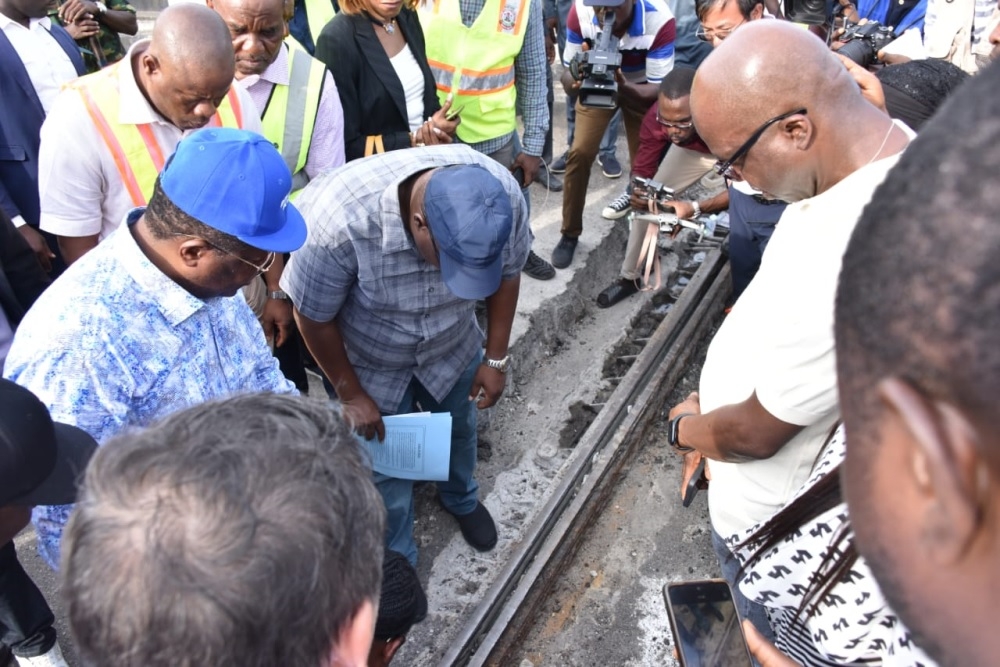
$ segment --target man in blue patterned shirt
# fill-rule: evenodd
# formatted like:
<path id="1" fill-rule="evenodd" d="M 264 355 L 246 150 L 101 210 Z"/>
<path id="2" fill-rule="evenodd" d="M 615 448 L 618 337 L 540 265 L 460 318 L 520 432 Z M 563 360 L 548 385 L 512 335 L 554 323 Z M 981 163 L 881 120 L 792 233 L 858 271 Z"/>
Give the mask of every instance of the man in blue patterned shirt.
<path id="1" fill-rule="evenodd" d="M 127 427 L 141 427 L 182 408 L 235 393 L 266 391 L 294 393 L 294 386 L 283 377 L 266 344 L 261 328 L 238 290 L 266 270 L 276 253 L 295 250 L 305 241 L 305 223 L 296 209 L 287 203 L 292 177 L 277 151 L 266 139 L 254 133 L 225 128 L 206 128 L 183 140 L 159 177 L 147 209 L 134 209 L 120 228 L 68 270 L 36 302 L 20 324 L 6 362 L 5 376 L 32 391 L 48 406 L 54 420 L 83 428 L 101 444 Z M 33 516 L 42 556 L 55 568 L 59 559 L 59 540 L 72 505 L 37 507 Z"/>
<path id="2" fill-rule="evenodd" d="M 391 152 L 354 162 L 322 176 L 305 187 L 297 203 L 310 225 L 309 239 L 287 265 L 280 284 L 293 301 L 296 319 L 308 348 L 337 391 L 346 417 L 365 438 L 385 436 L 381 415 L 413 412 L 418 404 L 423 411 L 452 413 L 450 479 L 437 485 L 443 506 L 456 517 L 466 541 L 481 552 L 492 549 L 498 540 L 494 522 L 479 498 L 475 477 L 477 408 L 491 407 L 503 392 L 508 361 L 507 348 L 519 291 L 520 273 L 531 245 L 527 208 L 518 185 L 504 166 L 464 145 L 452 145 Z M 387 547 L 416 562 L 417 550 L 413 537 L 413 481 L 375 475 L 387 509 Z M 488 323 L 484 358 L 483 335 L 474 314 L 476 299 L 486 300 Z"/>

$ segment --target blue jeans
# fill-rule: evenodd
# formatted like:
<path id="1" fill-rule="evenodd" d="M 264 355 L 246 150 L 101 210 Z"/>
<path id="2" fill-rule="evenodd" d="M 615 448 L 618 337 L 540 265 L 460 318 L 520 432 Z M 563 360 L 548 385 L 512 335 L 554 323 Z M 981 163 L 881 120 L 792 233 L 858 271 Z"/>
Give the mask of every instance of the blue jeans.
<path id="1" fill-rule="evenodd" d="M 450 412 L 452 420 L 450 472 L 448 481 L 436 483 L 441 502 L 447 511 L 455 515 L 464 515 L 472 512 L 478 504 L 478 482 L 473 478 L 477 455 L 477 408 L 475 402 L 468 399 L 475 374 L 482 360 L 481 350 L 473 359 L 441 402 L 437 402 L 416 378 L 412 379 L 396 412 L 400 414 L 414 412 L 418 403 L 421 410 L 438 413 Z M 375 473 L 374 481 L 382 496 L 387 513 L 386 548 L 402 553 L 415 567 L 417 560 L 417 548 L 413 535 L 414 511 L 412 480 L 398 479 Z"/>
<path id="2" fill-rule="evenodd" d="M 762 256 L 776 225 L 787 205 L 782 202 L 767 204 L 760 203 L 751 196 L 729 187 L 730 202 L 729 209 L 730 231 L 730 265 L 732 273 L 733 291 L 732 301 L 735 302 L 752 280 L 760 266 Z"/>
<path id="3" fill-rule="evenodd" d="M 740 563 L 717 532 L 713 528 L 712 533 L 712 545 L 718 559 L 723 577 L 729 584 L 732 590 L 734 601 L 741 618 L 746 620 L 750 620 L 762 635 L 770 641 L 774 642 L 774 634 L 764 606 L 745 597 L 740 590 L 736 578 L 740 568 Z"/>

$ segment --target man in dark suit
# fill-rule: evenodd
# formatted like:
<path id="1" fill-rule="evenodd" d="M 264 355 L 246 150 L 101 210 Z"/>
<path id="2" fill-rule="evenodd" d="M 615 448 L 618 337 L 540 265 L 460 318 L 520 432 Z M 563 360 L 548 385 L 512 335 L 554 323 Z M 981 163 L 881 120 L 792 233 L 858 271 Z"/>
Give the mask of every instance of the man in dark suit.
<path id="1" fill-rule="evenodd" d="M 63 268 L 54 237 L 39 231 L 38 158 L 40 128 L 51 103 L 62 84 L 84 73 L 84 64 L 77 45 L 64 29 L 52 23 L 47 16 L 48 0 L 0 0 L 0 207 L 19 229 L 45 270 L 58 272 Z"/>
<path id="2" fill-rule="evenodd" d="M 53 615 L 44 597 L 18 562 L 13 537 L 27 522 L 30 515 L 30 503 L 9 504 L 0 496 L 0 665 L 7 665 L 13 652 L 21 665 L 65 666 L 56 639 Z M 27 243 L 18 232 L 4 211 L 0 208 L 0 373 L 15 330 L 28 308 L 50 283 Z M 2 463 L 16 467 L 25 461 L 14 456 L 13 461 L 6 459 Z M 4 442 L 3 456 L 11 457 L 9 443 Z M 14 491 L 5 478 L 3 494 Z M 7 386 L 0 381 L 0 389 L 7 390 Z M 6 392 L 3 400 L 13 400 Z"/>

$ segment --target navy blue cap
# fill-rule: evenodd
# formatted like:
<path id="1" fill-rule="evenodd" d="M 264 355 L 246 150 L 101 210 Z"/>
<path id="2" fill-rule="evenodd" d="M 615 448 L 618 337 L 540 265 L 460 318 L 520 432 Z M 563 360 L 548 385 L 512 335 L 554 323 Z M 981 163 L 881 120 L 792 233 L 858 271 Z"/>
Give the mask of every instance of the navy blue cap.
<path id="1" fill-rule="evenodd" d="M 424 206 L 427 222 L 438 248 L 443 281 L 454 294 L 464 299 L 482 299 L 495 293 L 502 279 L 502 251 L 509 238 L 513 224 L 513 212 L 508 195 L 501 182 L 481 165 L 460 165 L 438 169 L 431 176 L 424 195 Z"/>
<path id="2" fill-rule="evenodd" d="M 291 252 L 301 247 L 306 240 L 307 231 L 304 219 L 295 207 L 289 203 L 292 180 L 291 173 L 273 144 L 259 134 L 238 129 L 213 127 L 200 129 L 182 140 L 160 174 L 160 184 L 165 195 L 183 212 L 210 227 L 232 236 L 257 249 L 276 252 Z"/>
<path id="3" fill-rule="evenodd" d="M 53 422 L 47 409 L 37 397 L 28 390 L 8 380 L 0 380 L 0 506 L 11 505 L 27 506 L 68 504 L 75 501 L 78 482 L 98 444 L 82 429 Z"/>

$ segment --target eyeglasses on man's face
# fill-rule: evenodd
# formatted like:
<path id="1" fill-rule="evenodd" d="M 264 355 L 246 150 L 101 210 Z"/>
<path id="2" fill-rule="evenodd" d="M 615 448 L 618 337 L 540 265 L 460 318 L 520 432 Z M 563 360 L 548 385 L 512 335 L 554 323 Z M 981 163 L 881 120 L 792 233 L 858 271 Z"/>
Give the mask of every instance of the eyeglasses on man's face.
<path id="1" fill-rule="evenodd" d="M 732 32 L 742 25 L 747 22 L 745 18 L 744 20 L 734 26 L 710 30 L 700 27 L 696 30 L 696 37 L 701 40 L 710 43 L 715 40 L 723 41 L 732 34 Z"/>
<path id="2" fill-rule="evenodd" d="M 742 180 L 741 176 L 734 170 L 735 163 L 744 158 L 758 141 L 767 129 L 776 123 L 795 115 L 808 113 L 805 108 L 799 108 L 774 117 L 768 120 L 764 123 L 752 134 L 748 140 L 737 149 L 729 159 L 725 160 L 719 160 L 715 163 L 714 168 L 717 174 L 731 180 Z"/>
<path id="3" fill-rule="evenodd" d="M 268 252 L 263 262 L 259 265 L 244 258 L 234 253 L 228 251 L 220 247 L 201 237 L 188 234 L 177 234 L 175 235 L 190 238 L 197 238 L 208 244 L 218 251 L 226 255 L 234 258 L 245 264 L 254 268 L 256 272 L 254 278 L 267 272 L 273 264 L 276 254 L 273 250 Z"/>
<path id="4" fill-rule="evenodd" d="M 690 129 L 694 127 L 693 122 L 690 120 L 679 122 L 668 121 L 662 118 L 658 109 L 655 114 L 656 122 L 660 125 L 666 128 L 685 130 Z"/>

